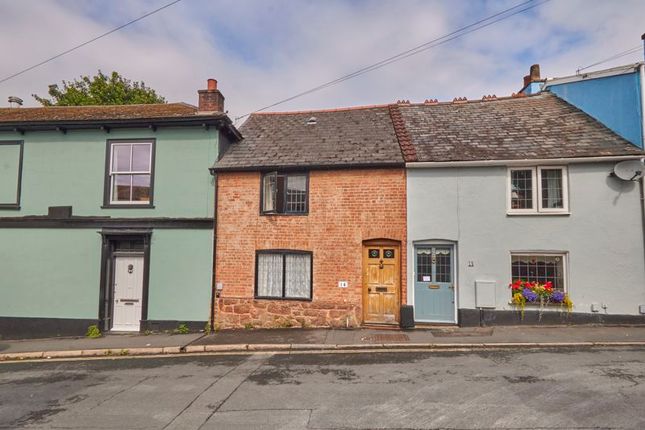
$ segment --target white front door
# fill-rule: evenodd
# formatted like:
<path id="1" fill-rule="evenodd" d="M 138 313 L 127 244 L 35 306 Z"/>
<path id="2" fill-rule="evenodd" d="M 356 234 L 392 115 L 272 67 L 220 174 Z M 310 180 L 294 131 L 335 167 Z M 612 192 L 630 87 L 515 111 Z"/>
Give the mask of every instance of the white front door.
<path id="1" fill-rule="evenodd" d="M 114 266 L 114 294 L 113 321 L 112 330 L 117 331 L 139 331 L 142 312 L 143 280 L 144 264 L 144 256 L 116 256 Z"/>

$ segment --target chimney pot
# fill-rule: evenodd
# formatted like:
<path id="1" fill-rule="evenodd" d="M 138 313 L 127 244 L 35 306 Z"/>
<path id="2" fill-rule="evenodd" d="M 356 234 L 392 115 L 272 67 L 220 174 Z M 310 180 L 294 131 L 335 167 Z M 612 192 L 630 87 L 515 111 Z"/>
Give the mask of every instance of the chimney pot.
<path id="1" fill-rule="evenodd" d="M 539 64 L 535 64 L 530 67 L 530 74 L 531 82 L 539 81 L 540 79 L 540 68 Z"/>
<path id="2" fill-rule="evenodd" d="M 645 40 L 645 32 L 641 37 L 642 40 Z"/>
<path id="3" fill-rule="evenodd" d="M 210 91 L 216 90 L 217 88 L 217 80 L 213 79 L 208 79 L 207 82 L 207 89 Z"/>

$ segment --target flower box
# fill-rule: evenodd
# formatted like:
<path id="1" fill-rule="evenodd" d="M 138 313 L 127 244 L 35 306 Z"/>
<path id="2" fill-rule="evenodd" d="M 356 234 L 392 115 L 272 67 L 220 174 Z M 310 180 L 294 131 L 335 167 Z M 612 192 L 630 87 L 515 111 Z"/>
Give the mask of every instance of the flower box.
<path id="1" fill-rule="evenodd" d="M 551 282 L 542 283 L 525 281 L 520 279 L 512 282 L 509 286 L 512 292 L 511 304 L 521 309 L 523 319 L 524 314 L 524 310 L 526 306 L 539 306 L 541 311 L 546 307 L 559 306 L 563 309 L 566 308 L 569 313 L 573 307 L 573 303 L 567 294 L 562 291 L 554 289 Z"/>

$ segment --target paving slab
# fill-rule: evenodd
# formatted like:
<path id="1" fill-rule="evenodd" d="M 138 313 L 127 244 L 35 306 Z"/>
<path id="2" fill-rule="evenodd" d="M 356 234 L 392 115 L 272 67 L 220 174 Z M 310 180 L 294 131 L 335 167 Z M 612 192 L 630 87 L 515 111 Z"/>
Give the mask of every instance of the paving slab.
<path id="1" fill-rule="evenodd" d="M 71 338 L 32 339 L 26 340 L 0 340 L 0 353 L 11 353 L 41 351 L 63 351 L 80 350 L 103 349 L 115 349 L 119 350 L 123 349 L 146 348 L 181 347 L 189 344 L 204 335 L 200 333 L 186 334 L 154 334 L 146 335 L 137 333 L 125 335 L 120 334 L 108 335 L 99 338 L 93 339 L 81 337 Z"/>

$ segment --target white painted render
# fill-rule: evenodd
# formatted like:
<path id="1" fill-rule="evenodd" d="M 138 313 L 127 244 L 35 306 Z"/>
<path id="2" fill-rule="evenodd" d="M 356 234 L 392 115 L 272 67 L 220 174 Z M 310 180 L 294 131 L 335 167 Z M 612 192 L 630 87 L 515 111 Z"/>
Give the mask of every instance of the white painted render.
<path id="1" fill-rule="evenodd" d="M 509 304 L 510 292 L 508 286 L 511 276 L 511 251 L 567 252 L 566 278 L 567 291 L 574 303 L 574 312 L 591 312 L 591 304 L 600 304 L 601 312 L 611 314 L 639 314 L 639 305 L 645 304 L 645 262 L 639 189 L 638 182 L 626 182 L 610 176 L 614 163 L 568 164 L 569 215 L 507 215 L 507 166 L 407 169 L 408 273 L 408 304 L 414 304 L 414 243 L 436 240 L 456 242 L 457 262 L 456 304 L 458 308 L 475 309 L 475 281 L 496 281 L 496 310 L 515 309 Z"/>

